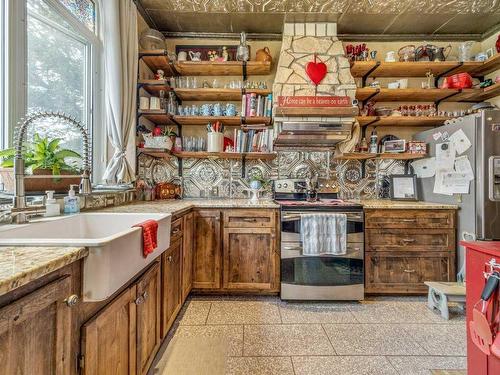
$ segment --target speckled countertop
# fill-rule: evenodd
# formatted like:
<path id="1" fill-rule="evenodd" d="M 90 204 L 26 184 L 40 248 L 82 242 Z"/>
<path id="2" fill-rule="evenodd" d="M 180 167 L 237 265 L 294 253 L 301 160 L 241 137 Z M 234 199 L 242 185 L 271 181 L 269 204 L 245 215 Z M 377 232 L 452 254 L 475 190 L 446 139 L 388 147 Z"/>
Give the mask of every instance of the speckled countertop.
<path id="1" fill-rule="evenodd" d="M 120 206 L 104 208 L 102 211 L 108 212 L 137 212 L 170 213 L 174 214 L 181 211 L 187 210 L 191 208 L 274 208 L 279 208 L 278 204 L 271 200 L 261 200 L 256 204 L 252 203 L 247 199 L 185 199 L 181 200 L 146 201 L 135 202 L 130 204 Z"/>
<path id="2" fill-rule="evenodd" d="M 458 209 L 458 205 L 438 203 L 427 202 L 419 201 L 402 201 L 383 199 L 374 199 L 372 200 L 361 200 L 360 202 L 365 209 Z"/>
<path id="3" fill-rule="evenodd" d="M 12 290 L 28 283 L 76 261 L 86 256 L 88 252 L 86 248 L 78 247 L 0 247 L 0 296 Z"/>

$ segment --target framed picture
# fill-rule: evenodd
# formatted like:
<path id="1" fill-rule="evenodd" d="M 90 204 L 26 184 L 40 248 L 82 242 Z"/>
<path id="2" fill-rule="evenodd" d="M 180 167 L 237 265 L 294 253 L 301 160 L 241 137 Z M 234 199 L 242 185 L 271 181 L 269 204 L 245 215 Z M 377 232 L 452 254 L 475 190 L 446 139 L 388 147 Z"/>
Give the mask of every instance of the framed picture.
<path id="1" fill-rule="evenodd" d="M 416 174 L 403 174 L 401 175 L 391 175 L 390 191 L 390 195 L 391 199 L 398 200 L 406 200 L 417 201 L 418 199 L 417 189 Z"/>
<path id="2" fill-rule="evenodd" d="M 490 48 L 486 50 L 486 54 L 488 58 L 489 58 L 493 57 L 494 53 L 494 52 L 493 48 Z"/>

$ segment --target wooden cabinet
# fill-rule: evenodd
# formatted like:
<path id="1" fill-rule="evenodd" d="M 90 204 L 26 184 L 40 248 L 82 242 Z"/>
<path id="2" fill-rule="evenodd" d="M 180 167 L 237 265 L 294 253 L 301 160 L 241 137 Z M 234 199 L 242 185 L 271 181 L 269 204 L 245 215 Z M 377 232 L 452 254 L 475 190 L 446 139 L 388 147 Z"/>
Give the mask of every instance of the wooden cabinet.
<path id="1" fill-rule="evenodd" d="M 194 235 L 193 268 L 193 288 L 202 289 L 217 289 L 221 287 L 221 225 L 220 227 L 221 213 L 219 210 L 198 210 L 194 212 L 194 226 L 195 230 Z"/>
<path id="2" fill-rule="evenodd" d="M 161 318 L 162 324 L 162 338 L 165 337 L 169 329 L 174 321 L 177 314 L 180 309 L 182 302 L 181 297 L 182 289 L 181 291 L 182 259 L 182 237 L 171 243 L 171 244 L 169 249 L 162 254 L 162 314 Z"/>
<path id="3" fill-rule="evenodd" d="M 137 283 L 136 290 L 137 297 L 135 301 L 137 305 L 137 374 L 145 374 L 148 370 L 151 363 L 160 345 L 161 340 L 160 331 L 161 286 L 160 263 L 156 262 L 140 279 Z"/>
<path id="4" fill-rule="evenodd" d="M 275 228 L 224 228 L 223 245 L 223 288 L 231 290 L 269 290 L 274 289 L 275 285 L 274 271 L 276 262 L 275 257 Z"/>
<path id="5" fill-rule="evenodd" d="M 224 227 L 229 228 L 247 228 L 270 227 L 275 227 L 276 223 L 276 214 L 275 210 L 251 209 L 229 209 L 223 211 L 223 217 Z"/>
<path id="6" fill-rule="evenodd" d="M 381 209 L 379 210 L 365 210 L 365 292 L 370 293 L 389 294 L 393 293 L 406 294 L 419 294 L 428 291 L 423 281 L 453 281 L 455 277 L 455 261 L 456 243 L 455 210 L 403 210 Z"/>
<path id="7" fill-rule="evenodd" d="M 184 226 L 183 235 L 182 258 L 182 301 L 184 302 L 187 297 L 192 289 L 193 279 L 193 252 L 194 230 L 194 214 L 191 212 L 183 216 L 183 228 Z"/>
<path id="8" fill-rule="evenodd" d="M 52 282 L 1 309 L 0 310 L 0 364 L 2 374 L 11 375 L 65 375 L 70 373 L 73 365 L 70 360 L 71 340 L 71 308 L 64 302 L 71 292 L 71 284 L 70 277 L 66 276 L 58 280 Z"/>
<path id="9" fill-rule="evenodd" d="M 137 310 L 136 299 L 136 289 L 135 284 L 123 292 L 82 327 L 82 344 L 83 356 L 82 375 L 136 375 L 136 314 Z"/>

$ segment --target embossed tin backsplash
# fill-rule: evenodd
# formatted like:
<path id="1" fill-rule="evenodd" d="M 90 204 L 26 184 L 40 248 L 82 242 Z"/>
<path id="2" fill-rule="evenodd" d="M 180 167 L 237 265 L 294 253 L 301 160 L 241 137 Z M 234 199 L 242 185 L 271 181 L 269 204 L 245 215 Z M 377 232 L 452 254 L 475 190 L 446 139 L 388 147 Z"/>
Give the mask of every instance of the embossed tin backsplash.
<path id="1" fill-rule="evenodd" d="M 138 177 L 154 183 L 165 182 L 174 182 L 182 185 L 184 198 L 248 198 L 249 177 L 254 176 L 261 176 L 267 179 L 290 178 L 298 178 L 305 177 L 311 172 L 316 173 L 321 177 L 330 179 L 339 186 L 340 191 L 350 193 L 359 192 L 360 196 L 365 198 L 388 197 L 389 191 L 388 175 L 404 173 L 404 162 L 395 160 L 367 160 L 365 166 L 365 174 L 362 173 L 362 162 L 355 160 L 339 160 L 333 158 L 333 152 L 279 151 L 276 159 L 272 161 L 248 160 L 245 164 L 245 178 L 242 177 L 242 160 L 216 159 L 183 159 L 182 177 L 179 176 L 178 159 L 174 157 L 170 159 L 157 159 L 143 154 L 139 156 L 138 171 Z M 266 195 L 271 196 L 269 191 Z"/>

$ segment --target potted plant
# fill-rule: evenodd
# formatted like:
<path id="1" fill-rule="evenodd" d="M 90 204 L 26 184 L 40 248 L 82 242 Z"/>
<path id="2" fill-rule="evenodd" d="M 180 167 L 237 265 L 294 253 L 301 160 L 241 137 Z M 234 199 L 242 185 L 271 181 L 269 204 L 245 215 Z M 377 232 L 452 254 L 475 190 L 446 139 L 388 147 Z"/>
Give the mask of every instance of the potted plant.
<path id="1" fill-rule="evenodd" d="M 39 137 L 39 134 L 35 134 L 32 142 L 27 142 L 24 144 L 23 157 L 28 175 L 25 178 L 25 191 L 38 192 L 47 190 L 64 191 L 69 190 L 69 185 L 74 184 L 79 184 L 81 171 L 76 165 L 76 160 L 81 159 L 81 155 L 74 151 L 61 148 L 60 143 L 62 140 L 59 138 L 52 139 Z M 0 151 L 0 157 L 2 160 L 0 174 L 4 183 L 4 190 L 9 191 L 14 191 L 14 180 L 13 169 L 15 153 L 15 149 L 12 148 Z M 68 158 L 76 159 L 71 165 L 67 160 Z"/>

